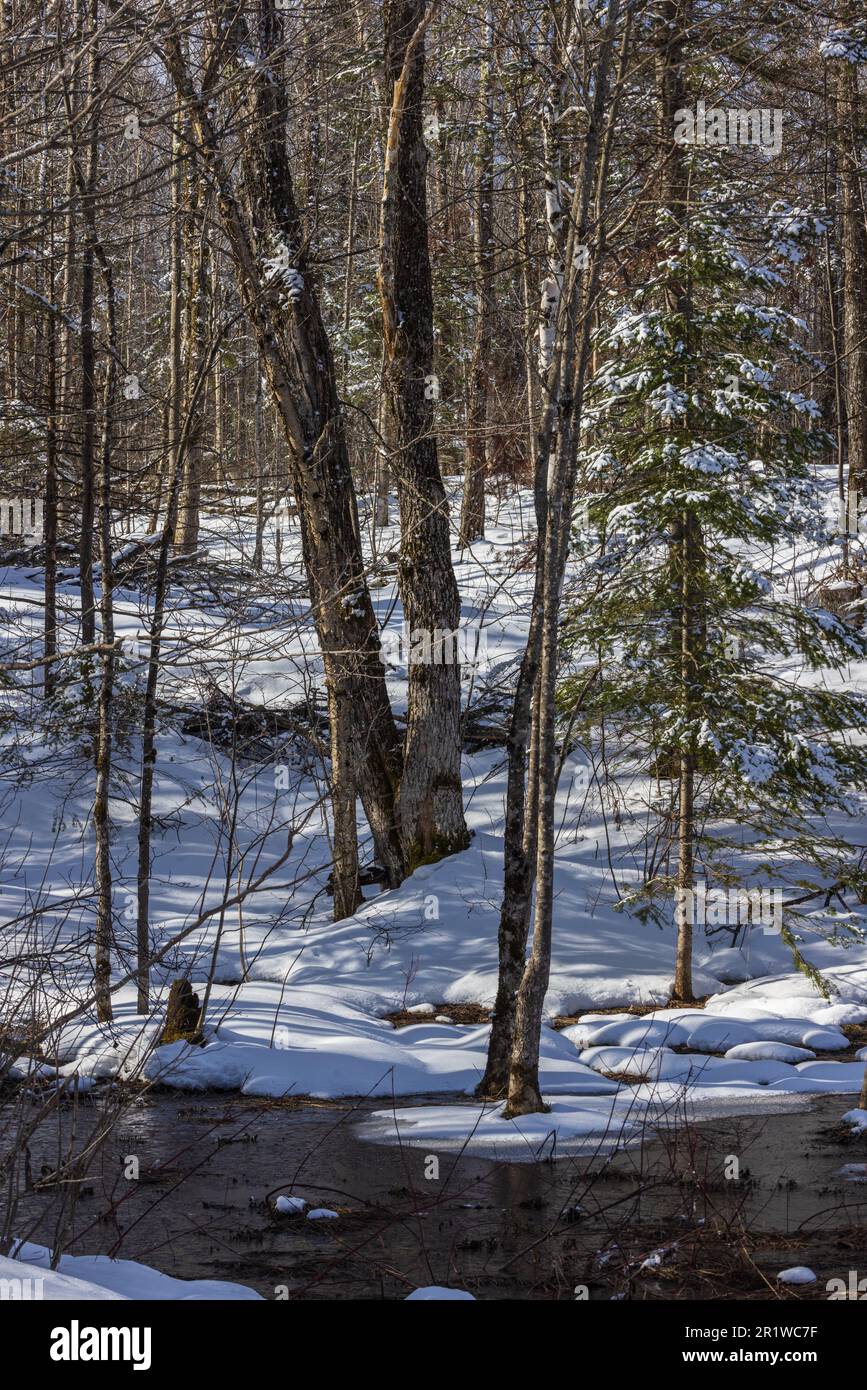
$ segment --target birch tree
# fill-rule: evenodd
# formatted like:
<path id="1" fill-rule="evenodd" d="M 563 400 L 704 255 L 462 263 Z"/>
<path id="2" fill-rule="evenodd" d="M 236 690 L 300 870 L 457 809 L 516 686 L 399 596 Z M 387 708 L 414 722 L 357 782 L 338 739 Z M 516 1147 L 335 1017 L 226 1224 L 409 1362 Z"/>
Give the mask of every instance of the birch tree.
<path id="1" fill-rule="evenodd" d="M 482 28 L 474 180 L 474 265 L 476 281 L 475 329 L 470 369 L 464 485 L 459 539 L 462 549 L 485 535 L 485 474 L 487 459 L 488 402 L 491 371 L 492 320 L 494 304 L 493 272 L 494 268 L 493 184 L 494 166 L 494 111 L 491 70 L 493 41 L 492 13 L 489 5 L 485 10 Z"/>
<path id="2" fill-rule="evenodd" d="M 549 978 L 553 904 L 553 822 L 556 785 L 556 685 L 560 602 L 571 529 L 583 396 L 589 358 L 591 315 L 598 290 L 604 244 L 606 179 L 617 100 L 609 101 L 615 44 L 620 28 L 620 7 L 616 0 L 609 7 L 587 73 L 587 125 L 568 223 L 564 271 L 566 291 L 558 301 L 557 333 L 545 383 L 546 407 L 537 466 L 540 524 L 531 630 L 520 678 L 510 734 L 509 788 L 507 794 L 507 835 L 512 835 L 512 864 L 507 861 L 503 911 L 500 926 L 500 975 L 487 1071 L 482 1084 L 494 1094 L 503 1093 L 503 1055 L 508 1055 L 507 1114 L 519 1114 L 544 1108 L 538 1084 L 538 1061 L 543 1004 Z M 523 755 L 529 731 L 531 776 L 538 786 L 530 807 L 536 825 L 524 820 L 517 854 Z M 536 890 L 531 951 L 525 961 L 531 897 L 534 881 Z M 621 49 L 621 69 L 626 57 L 627 24 Z M 511 887 L 517 894 L 516 908 L 507 904 Z M 532 727 L 527 731 L 532 701 Z"/>

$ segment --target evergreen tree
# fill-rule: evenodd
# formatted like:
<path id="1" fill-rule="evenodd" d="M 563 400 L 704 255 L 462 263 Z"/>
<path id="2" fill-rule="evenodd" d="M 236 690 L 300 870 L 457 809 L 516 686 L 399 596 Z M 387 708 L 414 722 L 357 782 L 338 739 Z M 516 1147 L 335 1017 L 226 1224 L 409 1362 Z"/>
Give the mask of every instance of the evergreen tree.
<path id="1" fill-rule="evenodd" d="M 867 650 L 856 624 L 814 602 L 800 603 L 781 580 L 779 552 L 804 537 L 823 548 L 831 541 L 814 467 L 826 442 L 816 405 L 795 383 L 814 374 L 817 362 L 799 340 L 804 325 L 772 300 L 785 286 L 785 276 L 743 249 L 756 241 L 755 223 L 730 180 L 724 192 L 712 186 L 681 227 L 661 211 L 657 265 L 633 299 L 598 330 L 596 347 L 603 360 L 590 388 L 591 441 L 583 455 L 584 508 L 592 523 L 575 540 L 584 563 L 567 638 L 580 669 L 560 687 L 561 704 L 570 711 L 580 690 L 587 718 L 640 739 L 643 772 L 676 780 L 685 757 L 697 772 L 689 857 L 711 882 L 732 884 L 735 852 L 747 846 L 753 874 L 792 884 L 805 860 L 840 889 L 864 890 L 859 858 L 826 822 L 830 812 L 854 812 L 853 793 L 867 784 L 867 752 L 857 737 L 867 726 L 867 701 L 828 680 Z M 763 228 L 776 263 L 798 262 L 805 238 L 823 231 L 822 219 L 780 205 L 772 208 Z M 659 919 L 678 880 L 664 870 L 627 897 L 628 904 Z M 687 570 L 678 541 L 686 515 L 694 526 Z M 801 967 L 805 966 L 788 916 L 782 930 Z M 680 810 L 672 797 L 669 832 L 672 845 L 678 840 Z M 587 692 L 587 659 L 598 662 L 599 676 Z M 689 290 L 676 298 L 669 293 L 673 280 Z"/>

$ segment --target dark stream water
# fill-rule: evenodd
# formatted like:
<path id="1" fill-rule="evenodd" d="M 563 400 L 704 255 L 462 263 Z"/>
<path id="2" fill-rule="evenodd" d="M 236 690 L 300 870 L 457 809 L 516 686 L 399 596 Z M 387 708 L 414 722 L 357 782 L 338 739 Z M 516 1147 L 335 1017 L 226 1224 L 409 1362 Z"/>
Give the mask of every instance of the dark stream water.
<path id="1" fill-rule="evenodd" d="M 163 1090 L 132 1099 L 84 1176 L 61 1187 L 49 1180 L 60 1153 L 57 1116 L 40 1127 L 30 1144 L 32 1178 L 49 1184 L 21 1193 L 13 1229 L 26 1238 L 53 1245 L 61 1200 L 66 1202 L 66 1249 L 73 1253 L 108 1253 L 142 1261 L 178 1277 L 225 1279 L 249 1284 L 268 1298 L 400 1299 L 419 1285 L 438 1284 L 468 1289 L 479 1298 L 572 1299 L 583 1285 L 591 1298 L 757 1298 L 777 1296 L 776 1273 L 793 1264 L 810 1264 L 819 1279 L 785 1297 L 826 1297 L 826 1279 L 867 1271 L 867 1185 L 840 1176 L 841 1166 L 867 1162 L 867 1140 L 850 1140 L 837 1123 L 850 1098 L 825 1097 L 806 1109 L 674 1127 L 642 1147 L 609 1159 L 567 1158 L 537 1164 L 508 1163 L 360 1142 L 354 1131 L 358 1122 L 384 1102 L 343 1102 L 295 1107 L 216 1094 L 191 1096 Z M 79 1151 L 113 1102 L 110 1088 L 62 1114 L 63 1141 Z M 278 1216 L 272 1202 L 282 1192 L 339 1212 L 337 1221 Z M 439 1177 L 428 1178 L 430 1153 L 438 1157 Z M 6 1106 L 0 1119 L 10 1133 L 13 1107 Z"/>

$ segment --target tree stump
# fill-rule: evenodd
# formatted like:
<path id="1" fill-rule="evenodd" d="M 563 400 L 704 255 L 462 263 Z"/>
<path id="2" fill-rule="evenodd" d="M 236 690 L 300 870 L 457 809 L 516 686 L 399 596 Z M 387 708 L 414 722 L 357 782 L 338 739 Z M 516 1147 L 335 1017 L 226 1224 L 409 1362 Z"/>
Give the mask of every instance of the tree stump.
<path id="1" fill-rule="evenodd" d="M 198 1027 L 200 1007 L 199 997 L 193 990 L 189 980 L 180 977 L 171 983 L 164 1026 L 159 1039 L 159 1045 L 182 1041 L 194 1043 L 203 1041 Z"/>

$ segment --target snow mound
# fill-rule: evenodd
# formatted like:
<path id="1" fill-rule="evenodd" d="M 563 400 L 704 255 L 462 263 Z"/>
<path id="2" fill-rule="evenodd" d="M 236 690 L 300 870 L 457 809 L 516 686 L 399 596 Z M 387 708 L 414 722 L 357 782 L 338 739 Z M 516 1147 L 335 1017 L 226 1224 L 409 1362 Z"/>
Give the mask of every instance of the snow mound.
<path id="1" fill-rule="evenodd" d="M 801 1089 L 834 1094 L 859 1093 L 865 1071 L 860 1063 L 846 1063 L 817 1060 L 798 1064 L 795 1070 L 798 1079 L 790 1084 L 790 1089 Z"/>
<path id="2" fill-rule="evenodd" d="M 845 1113 L 842 1117 L 842 1121 L 851 1125 L 853 1132 L 857 1134 L 862 1132 L 867 1131 L 867 1110 L 855 1108 Z"/>
<path id="3" fill-rule="evenodd" d="M 741 1043 L 760 1040 L 759 1034 L 752 1024 L 736 1018 L 722 1018 L 708 1014 L 707 1010 L 685 1009 L 672 1009 L 656 1012 L 647 1018 L 677 1025 L 681 1034 L 683 1043 L 695 1051 L 704 1052 L 723 1052 L 728 1048 Z"/>
<path id="4" fill-rule="evenodd" d="M 275 1206 L 276 1210 L 281 1214 L 286 1215 L 297 1215 L 304 1211 L 308 1204 L 305 1199 L 298 1197 L 292 1197 L 281 1195 L 276 1199 Z"/>
<path id="5" fill-rule="evenodd" d="M 859 1183 L 863 1183 L 867 1182 L 867 1164 L 863 1163 L 844 1164 L 839 1170 L 839 1175 L 847 1181 Z"/>
<path id="6" fill-rule="evenodd" d="M 660 1046 L 669 1048 L 688 1043 L 689 1035 L 676 1021 L 662 1018 L 635 1019 L 630 1017 L 626 1022 L 616 1021 L 587 1032 L 583 1046 L 590 1047 L 606 1045 L 641 1048 Z M 565 1033 L 570 1034 L 572 1030 L 566 1029 Z"/>
<path id="7" fill-rule="evenodd" d="M 779 1273 L 777 1276 L 778 1281 L 784 1283 L 792 1285 L 802 1285 L 816 1281 L 817 1276 L 812 1270 L 804 1266 L 794 1266 Z"/>
<path id="8" fill-rule="evenodd" d="M 476 1301 L 474 1296 L 467 1291 L 440 1286 L 427 1286 L 418 1288 L 408 1295 L 404 1301 Z"/>
<path id="9" fill-rule="evenodd" d="M 815 1060 L 815 1054 L 808 1049 L 777 1042 L 756 1041 L 739 1044 L 725 1052 L 726 1059 L 749 1060 L 767 1060 L 785 1062 L 794 1064 L 808 1060 Z"/>
<path id="10" fill-rule="evenodd" d="M 689 1059 L 683 1058 L 665 1048 L 641 1049 L 611 1046 L 587 1049 L 580 1054 L 580 1061 L 595 1071 L 606 1072 L 616 1075 L 630 1075 L 646 1078 L 670 1078 L 680 1076 L 684 1068 L 684 1062 L 689 1071 Z"/>
<path id="11" fill-rule="evenodd" d="M 732 1046 L 739 1041 L 764 1041 L 785 1043 L 809 1048 L 815 1051 L 837 1051 L 849 1049 L 849 1041 L 839 1028 L 818 1026 L 811 1018 L 777 1014 L 757 1003 L 753 1004 L 738 1000 L 723 1010 L 722 1005 L 729 996 L 722 996 L 719 1001 L 711 1000 L 706 1007 L 717 1006 L 712 1016 L 719 1022 L 729 1023 L 735 1028 L 750 1032 L 751 1036 L 732 1040 Z M 701 1046 L 699 1039 L 704 1036 L 699 1024 L 699 1038 L 692 1036 L 690 1046 Z"/>

